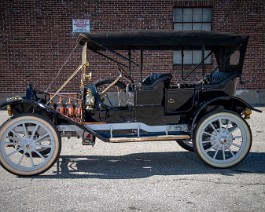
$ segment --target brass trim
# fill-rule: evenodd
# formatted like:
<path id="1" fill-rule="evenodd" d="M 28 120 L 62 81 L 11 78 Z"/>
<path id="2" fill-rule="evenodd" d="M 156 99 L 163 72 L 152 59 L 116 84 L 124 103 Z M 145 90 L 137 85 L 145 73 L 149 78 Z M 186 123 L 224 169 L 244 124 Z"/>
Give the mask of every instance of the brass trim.
<path id="1" fill-rule="evenodd" d="M 12 116 L 13 114 L 12 115 L 12 110 L 11 105 L 7 105 L 7 110 L 8 116 Z"/>
<path id="2" fill-rule="evenodd" d="M 101 99 L 107 91 L 119 81 L 122 77 L 122 75 L 119 75 L 107 88 L 103 91 L 102 92 L 100 95 Z"/>
<path id="3" fill-rule="evenodd" d="M 188 135 L 164 135 L 166 136 L 161 136 L 143 137 L 135 137 L 129 138 L 125 137 L 115 138 L 111 138 L 109 139 L 111 143 L 115 143 L 132 142 L 137 142 L 154 141 L 163 141 L 180 140 L 189 140 L 190 138 L 190 136 Z"/>
<path id="4" fill-rule="evenodd" d="M 82 63 L 75 71 L 74 73 L 73 71 L 73 73 L 64 83 L 54 94 L 47 103 L 47 104 L 51 103 L 52 99 L 65 87 L 76 74 L 82 69 L 83 65 Z"/>
<path id="5" fill-rule="evenodd" d="M 252 113 L 251 109 L 247 108 L 246 108 L 243 113 L 244 115 L 244 119 L 250 119 L 250 116 Z"/>
<path id="6" fill-rule="evenodd" d="M 175 101 L 173 98 L 169 98 L 171 99 L 168 99 L 168 103 L 172 104 L 176 102 Z"/>
<path id="7" fill-rule="evenodd" d="M 83 125 L 90 124 L 106 124 L 106 122 L 78 122 Z"/>

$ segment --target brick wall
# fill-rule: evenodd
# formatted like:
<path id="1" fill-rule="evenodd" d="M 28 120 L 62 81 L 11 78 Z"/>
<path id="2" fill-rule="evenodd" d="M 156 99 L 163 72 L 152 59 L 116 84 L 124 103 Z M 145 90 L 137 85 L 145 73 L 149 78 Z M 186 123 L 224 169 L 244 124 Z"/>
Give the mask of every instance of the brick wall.
<path id="1" fill-rule="evenodd" d="M 119 0 L 112 1 L 102 0 L 62 0 L 58 1 L 48 0 L 0 0 L 0 23 L 1 27 L 0 36 L 0 93 L 24 92 L 26 86 L 30 81 L 39 90 L 45 90 L 75 45 L 78 34 L 72 33 L 72 19 L 91 19 L 91 32 L 113 31 L 148 30 L 173 30 L 172 13 L 174 7 L 198 7 L 209 6 L 213 8 L 213 22 L 212 27 L 213 31 L 250 34 L 250 39 L 244 69 L 244 76 L 245 84 L 239 88 L 256 89 L 265 89 L 265 70 L 264 66 L 265 56 L 265 2 L 261 0 L 239 0 L 231 1 L 227 0 L 209 1 L 145 0 L 133 0 L 129 1 Z M 178 81 L 180 74 L 180 67 L 173 64 L 172 52 L 146 52 L 144 56 L 144 76 L 151 72 L 157 72 L 161 71 L 175 73 L 175 81 Z M 90 54 L 91 62 L 91 70 L 94 70 L 93 80 L 106 77 L 115 77 L 117 73 L 116 66 L 111 65 L 94 54 Z M 79 46 L 70 61 L 63 70 L 61 75 L 52 88 L 58 88 L 80 63 L 81 49 Z M 69 84 L 66 90 L 78 90 L 80 82 L 80 73 Z M 132 58 L 140 63 L 140 51 L 132 51 Z M 136 81 L 140 79 L 140 67 L 134 69 L 134 77 Z"/>
<path id="2" fill-rule="evenodd" d="M 250 36 L 248 47 L 245 60 L 244 72 L 245 85 L 241 88 L 258 89 L 265 89 L 265 66 L 264 68 L 265 59 L 265 1 L 261 0 L 254 1 L 248 0 L 250 1 L 222 1 L 214 3 L 214 15 L 213 22 L 214 24 L 213 29 L 217 31 L 229 32 L 236 33 L 242 33 L 249 34 Z"/>

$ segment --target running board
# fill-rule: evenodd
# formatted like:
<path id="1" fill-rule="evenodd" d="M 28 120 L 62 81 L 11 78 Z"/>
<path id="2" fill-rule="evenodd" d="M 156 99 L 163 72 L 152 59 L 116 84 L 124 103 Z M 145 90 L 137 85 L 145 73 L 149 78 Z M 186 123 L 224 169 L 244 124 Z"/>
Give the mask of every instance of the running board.
<path id="1" fill-rule="evenodd" d="M 137 142 L 154 141 L 163 141 L 180 140 L 189 140 L 190 138 L 190 136 L 188 135 L 162 135 L 164 136 L 141 137 L 117 137 L 109 138 L 109 140 L 111 143 L 115 143 L 132 142 Z"/>

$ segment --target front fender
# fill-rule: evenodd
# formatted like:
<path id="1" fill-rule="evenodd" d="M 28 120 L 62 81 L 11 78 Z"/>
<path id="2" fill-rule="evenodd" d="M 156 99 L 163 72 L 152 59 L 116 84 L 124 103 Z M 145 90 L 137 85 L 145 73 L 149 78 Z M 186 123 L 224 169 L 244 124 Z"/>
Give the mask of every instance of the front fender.
<path id="1" fill-rule="evenodd" d="M 206 102 L 204 102 L 198 105 L 196 109 L 195 107 L 195 115 L 192 122 L 191 132 L 193 132 L 196 124 L 200 119 L 202 117 L 208 113 L 219 109 L 224 109 L 233 111 L 239 114 L 241 114 L 244 110 L 248 108 L 248 109 L 253 110 L 257 112 L 263 112 L 257 109 L 256 109 L 249 104 L 247 102 L 240 98 L 231 96 L 221 96 L 223 97 L 218 97 Z"/>
<path id="2" fill-rule="evenodd" d="M 107 141 L 107 139 L 98 134 L 93 131 L 88 129 L 83 125 L 74 121 L 67 117 L 61 114 L 55 110 L 44 104 L 33 100 L 32 100 L 19 99 L 11 101 L 7 101 L 1 104 L 0 107 L 1 108 L 9 107 L 10 110 L 13 115 L 24 114 L 22 113 L 29 114 L 31 113 L 40 115 L 44 117 L 52 122 L 57 126 L 58 125 L 75 125 L 79 127 L 81 129 L 99 138 L 104 141 Z"/>
<path id="3" fill-rule="evenodd" d="M 1 108 L 9 107 L 8 108 L 8 109 L 12 115 L 16 115 L 25 113 L 29 113 L 38 114 L 50 120 L 56 125 L 65 123 L 63 124 L 69 123 L 69 122 L 66 118 L 56 111 L 44 104 L 43 103 L 32 100 L 20 99 L 16 99 L 18 100 L 8 101 L 7 101 L 1 104 L 0 107 Z"/>

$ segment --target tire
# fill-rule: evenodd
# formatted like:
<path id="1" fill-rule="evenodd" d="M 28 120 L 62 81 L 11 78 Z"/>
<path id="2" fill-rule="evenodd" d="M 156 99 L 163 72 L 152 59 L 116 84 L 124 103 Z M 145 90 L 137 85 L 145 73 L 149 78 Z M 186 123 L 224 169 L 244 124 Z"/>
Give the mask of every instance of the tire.
<path id="1" fill-rule="evenodd" d="M 186 150 L 191 151 L 189 152 L 194 152 L 194 150 L 193 141 L 191 140 L 177 140 L 177 142 L 180 146 Z M 204 147 L 208 149 L 210 146 L 209 144 L 205 144 Z"/>
<path id="2" fill-rule="evenodd" d="M 194 149 L 192 140 L 177 140 L 177 142 L 180 146 L 186 150 L 193 152 L 194 152 Z"/>
<path id="3" fill-rule="evenodd" d="M 0 130 L 0 162 L 3 167 L 8 171 L 13 174 L 20 176 L 31 176 L 40 174 L 44 172 L 54 165 L 58 158 L 60 154 L 61 148 L 61 140 L 57 128 L 53 124 L 53 123 L 41 116 L 33 114 L 24 114 L 17 116 L 13 117 L 6 121 L 2 126 Z"/>
<path id="4" fill-rule="evenodd" d="M 250 128 L 246 121 L 239 115 L 231 111 L 221 111 L 219 112 L 211 113 L 202 118 L 199 122 L 196 127 L 195 134 L 193 141 L 194 149 L 197 154 L 202 161 L 211 166 L 217 168 L 229 168 L 236 165 L 242 161 L 246 157 L 250 150 L 252 143 L 252 136 Z"/>

